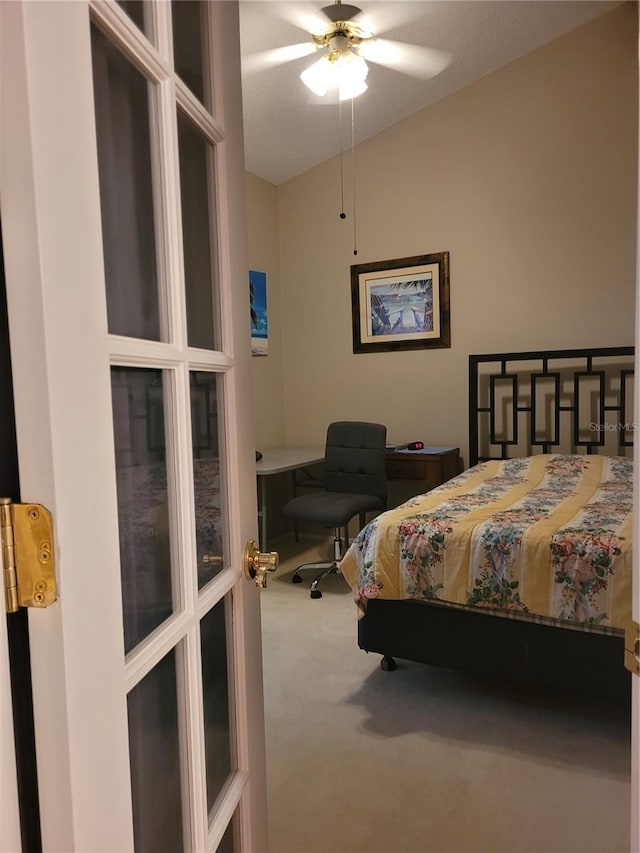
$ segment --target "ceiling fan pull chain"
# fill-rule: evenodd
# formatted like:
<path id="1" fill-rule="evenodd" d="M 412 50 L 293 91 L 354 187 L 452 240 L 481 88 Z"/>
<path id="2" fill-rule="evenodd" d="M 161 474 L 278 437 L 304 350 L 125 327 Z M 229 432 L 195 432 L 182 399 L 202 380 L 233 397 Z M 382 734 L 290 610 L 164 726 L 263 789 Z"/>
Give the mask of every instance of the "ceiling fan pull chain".
<path id="1" fill-rule="evenodd" d="M 353 254 L 358 255 L 357 247 L 356 228 L 356 181 L 355 158 L 355 99 L 351 98 L 351 144 L 352 166 L 353 207 Z"/>
<path id="2" fill-rule="evenodd" d="M 346 219 L 346 214 L 344 210 L 344 167 L 343 134 L 342 107 L 342 102 L 339 100 L 339 123 L 340 145 L 340 212 L 339 216 L 342 220 Z"/>

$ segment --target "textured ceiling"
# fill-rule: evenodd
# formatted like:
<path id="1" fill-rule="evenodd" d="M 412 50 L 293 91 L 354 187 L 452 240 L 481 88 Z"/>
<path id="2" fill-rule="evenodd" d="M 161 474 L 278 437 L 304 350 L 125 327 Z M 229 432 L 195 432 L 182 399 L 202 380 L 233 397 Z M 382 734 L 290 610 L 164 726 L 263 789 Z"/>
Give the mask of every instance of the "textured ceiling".
<path id="1" fill-rule="evenodd" d="M 596 0 L 412 0 L 364 0 L 358 4 L 369 18 L 377 36 L 447 52 L 452 58 L 445 70 L 430 79 L 419 79 L 369 62 L 368 91 L 355 100 L 355 143 L 367 139 L 415 112 L 620 4 Z M 240 23 L 243 64 L 243 87 L 246 167 L 250 172 L 277 185 L 338 154 L 340 147 L 338 106 L 311 102 L 308 91 L 298 76 L 315 58 L 308 56 L 255 71 L 256 55 L 277 48 L 311 40 L 303 26 L 311 19 L 319 20 L 318 10 L 328 2 L 299 2 L 295 0 L 240 0 Z M 343 126 L 350 135 L 351 103 L 343 107 Z"/>

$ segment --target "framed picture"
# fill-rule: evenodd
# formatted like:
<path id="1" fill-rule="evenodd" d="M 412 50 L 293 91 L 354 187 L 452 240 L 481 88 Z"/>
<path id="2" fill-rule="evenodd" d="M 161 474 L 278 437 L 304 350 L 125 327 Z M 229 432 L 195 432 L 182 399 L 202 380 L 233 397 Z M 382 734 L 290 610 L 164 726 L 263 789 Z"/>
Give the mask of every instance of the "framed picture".
<path id="1" fill-rule="evenodd" d="M 449 270 L 449 252 L 443 252 L 407 258 L 351 266 L 351 285 L 353 328 L 353 353 L 380 352 L 413 349 L 450 347 Z"/>

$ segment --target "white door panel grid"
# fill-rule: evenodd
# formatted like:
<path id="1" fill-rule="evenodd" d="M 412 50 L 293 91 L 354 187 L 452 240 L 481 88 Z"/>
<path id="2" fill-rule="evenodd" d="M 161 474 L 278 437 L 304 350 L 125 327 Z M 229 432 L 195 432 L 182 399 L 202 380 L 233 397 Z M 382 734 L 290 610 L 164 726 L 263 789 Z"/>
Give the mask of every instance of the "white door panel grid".
<path id="1" fill-rule="evenodd" d="M 54 514 L 59 600 L 50 608 L 29 612 L 37 760 L 44 850 L 266 850 L 264 735 L 258 590 L 242 577 L 244 543 L 256 536 L 255 473 L 250 419 L 250 352 L 237 2 L 36 1 L 0 3 L 2 146 L 0 185 L 22 500 L 44 503 Z"/>

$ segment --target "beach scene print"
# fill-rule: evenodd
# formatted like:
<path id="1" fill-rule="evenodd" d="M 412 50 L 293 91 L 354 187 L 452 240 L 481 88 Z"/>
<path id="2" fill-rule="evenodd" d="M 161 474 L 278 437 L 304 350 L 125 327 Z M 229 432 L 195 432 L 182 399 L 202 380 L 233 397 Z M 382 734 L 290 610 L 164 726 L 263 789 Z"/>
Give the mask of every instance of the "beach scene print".
<path id="1" fill-rule="evenodd" d="M 402 278 L 389 282 L 369 283 L 370 324 L 369 334 L 373 336 L 434 332 L 433 278 L 431 273 L 426 273 L 417 278 Z"/>

